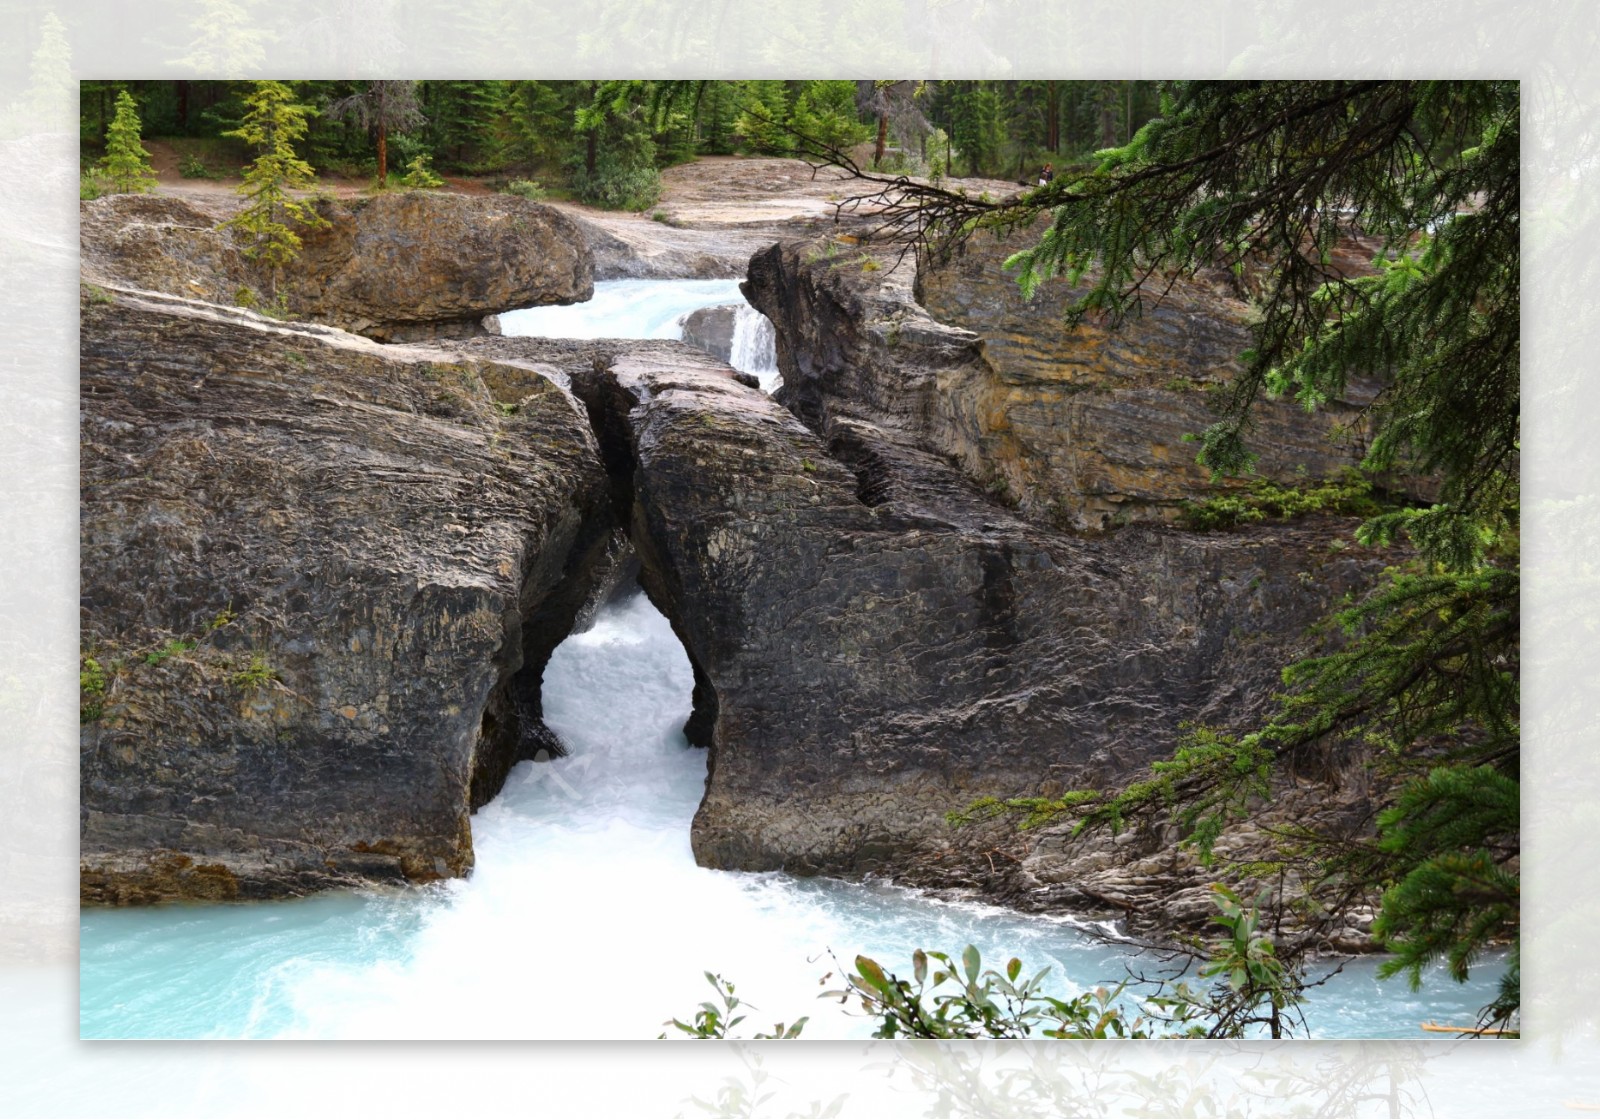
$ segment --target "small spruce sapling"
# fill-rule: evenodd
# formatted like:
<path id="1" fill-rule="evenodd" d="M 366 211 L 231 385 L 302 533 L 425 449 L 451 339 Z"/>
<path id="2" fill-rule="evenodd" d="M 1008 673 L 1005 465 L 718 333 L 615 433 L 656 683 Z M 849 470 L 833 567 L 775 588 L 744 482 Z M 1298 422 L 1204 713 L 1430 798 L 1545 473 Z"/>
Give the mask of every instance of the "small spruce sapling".
<path id="1" fill-rule="evenodd" d="M 119 93 L 115 105 L 115 115 L 107 130 L 107 152 L 97 167 L 112 193 L 146 193 L 155 190 L 156 180 L 149 154 L 141 145 L 141 127 L 137 107 L 131 95 L 125 90 Z"/>

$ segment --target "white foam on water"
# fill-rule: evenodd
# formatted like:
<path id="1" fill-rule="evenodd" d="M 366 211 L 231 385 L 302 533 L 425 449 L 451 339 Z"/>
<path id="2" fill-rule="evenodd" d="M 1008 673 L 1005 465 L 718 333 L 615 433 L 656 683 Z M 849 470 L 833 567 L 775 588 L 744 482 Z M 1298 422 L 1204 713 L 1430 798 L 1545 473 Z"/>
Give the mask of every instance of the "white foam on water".
<path id="1" fill-rule="evenodd" d="M 713 871 L 694 865 L 688 834 L 705 782 L 705 755 L 682 738 L 693 683 L 691 667 L 670 626 L 640 593 L 604 609 L 593 628 L 570 637 L 554 652 L 544 677 L 546 719 L 572 749 L 568 758 L 516 766 L 500 796 L 473 817 L 477 865 L 469 878 L 422 889 L 333 893 L 289 902 L 86 911 L 81 929 L 81 1028 L 85 1037 L 500 1038 L 654 1038 L 670 1015 L 687 1019 L 712 993 L 701 973 L 721 972 L 754 1007 L 739 1034 L 808 1014 L 807 1038 L 866 1037 L 872 1024 L 818 998 L 820 977 L 862 952 L 904 972 L 915 947 L 956 951 L 973 942 L 994 965 L 1016 954 L 1033 970 L 1051 964 L 1059 993 L 1123 977 L 1125 956 L 1088 935 L 1085 923 L 1024 916 L 989 905 L 942 902 L 885 884 Z M 1485 1001 L 1495 968 L 1479 968 L 1465 989 L 1434 976 L 1419 995 L 1372 980 L 1372 962 L 1359 962 L 1312 997 L 1311 1024 L 1327 1037 L 1414 1036 L 1423 1017 L 1459 1021 Z"/>
<path id="2" fill-rule="evenodd" d="M 744 299 L 737 279 L 722 280 L 624 280 L 596 282 L 592 299 L 580 304 L 543 306 L 501 313 L 499 320 L 504 335 L 583 339 L 606 338 L 683 339 L 684 321 L 691 312 L 707 307 L 736 306 L 730 366 L 756 376 L 765 392 L 771 392 L 779 383 L 775 347 L 775 333 L 771 322 Z"/>

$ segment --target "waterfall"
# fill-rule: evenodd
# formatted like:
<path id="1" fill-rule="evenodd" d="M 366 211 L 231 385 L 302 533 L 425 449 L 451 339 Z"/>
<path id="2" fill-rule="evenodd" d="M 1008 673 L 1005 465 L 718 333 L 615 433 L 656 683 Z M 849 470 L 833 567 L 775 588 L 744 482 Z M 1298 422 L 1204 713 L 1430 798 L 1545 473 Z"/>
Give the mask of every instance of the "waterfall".
<path id="1" fill-rule="evenodd" d="M 685 318 L 701 308 L 734 308 L 730 353 L 718 354 L 734 368 L 757 377 L 763 390 L 770 393 L 779 383 L 775 349 L 775 331 L 770 321 L 746 302 L 735 279 L 721 280 L 628 280 L 596 282 L 592 299 L 581 304 L 544 306 L 507 312 L 499 317 L 501 332 L 507 336 L 531 336 L 557 338 L 634 338 L 683 339 Z"/>
<path id="2" fill-rule="evenodd" d="M 775 329 L 770 320 L 745 301 L 736 306 L 729 362 L 735 369 L 756 375 L 764 392 L 772 393 L 780 382 L 780 376 L 777 366 Z"/>

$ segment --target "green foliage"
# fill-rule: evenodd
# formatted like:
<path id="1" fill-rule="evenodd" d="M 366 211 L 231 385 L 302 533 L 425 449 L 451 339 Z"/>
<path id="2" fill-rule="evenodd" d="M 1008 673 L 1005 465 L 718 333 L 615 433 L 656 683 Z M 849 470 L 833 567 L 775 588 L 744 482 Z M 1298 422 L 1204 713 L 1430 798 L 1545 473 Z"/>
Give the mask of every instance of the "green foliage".
<path id="1" fill-rule="evenodd" d="M 107 193 L 108 185 L 106 179 L 97 172 L 91 169 L 80 172 L 80 200 L 90 200 L 98 198 Z"/>
<path id="2" fill-rule="evenodd" d="M 591 101 L 577 111 L 575 130 L 585 137 L 585 146 L 574 151 L 569 157 L 574 187 L 581 200 L 606 209 L 645 210 L 656 203 L 662 189 L 649 113 L 640 100 L 639 82 L 597 82 Z"/>
<path id="3" fill-rule="evenodd" d="M 797 98 L 787 120 L 789 130 L 833 149 L 845 150 L 868 139 L 872 131 L 858 119 L 855 101 L 855 82 L 846 80 L 807 82 Z"/>
<path id="4" fill-rule="evenodd" d="M 937 1039 L 968 1038 L 1012 1039 L 1034 1037 L 1063 1038 L 1153 1038 L 1148 1022 L 1138 1017 L 1130 1018 L 1118 1004 L 1124 988 L 1099 988 L 1065 1000 L 1044 992 L 1048 967 L 1024 979 L 1022 961 L 1013 957 L 1002 972 L 983 968 L 979 949 L 969 944 L 957 960 L 942 952 L 917 950 L 912 955 L 912 979 L 903 979 L 866 956 L 855 957 L 855 972 L 845 972 L 846 987 L 823 995 L 857 1003 L 863 1013 L 879 1021 L 873 1037 Z"/>
<path id="5" fill-rule="evenodd" d="M 248 201 L 244 210 L 222 225 L 240 232 L 246 243 L 244 253 L 276 271 L 297 257 L 302 241 L 291 225 L 311 228 L 329 225 L 308 202 L 291 195 L 291 190 L 309 188 L 314 181 L 312 167 L 294 153 L 293 142 L 305 135 L 310 108 L 295 102 L 293 92 L 284 83 L 259 80 L 246 100 L 248 111 L 241 128 L 228 133 L 253 146 L 259 154 L 246 170 L 240 189 Z"/>
<path id="6" fill-rule="evenodd" d="M 1464 982 L 1474 961 L 1488 949 L 1515 940 L 1519 926 L 1520 880 L 1505 864 L 1518 848 L 1520 805 L 1518 782 L 1489 766 L 1470 768 L 1439 767 L 1406 788 L 1396 804 L 1379 816 L 1379 849 L 1391 858 L 1395 882 L 1385 893 L 1374 931 L 1397 956 L 1380 966 L 1380 976 L 1406 975 L 1413 990 L 1420 987 L 1423 967 L 1443 959 L 1453 979 Z M 1515 1003 L 1515 988 L 1502 992 L 1491 1018 L 1506 1019 Z"/>
<path id="7" fill-rule="evenodd" d="M 326 114 L 333 118 L 351 120 L 376 138 L 376 182 L 379 190 L 386 189 L 388 181 L 388 146 L 390 134 L 407 134 L 423 126 L 427 121 L 418 100 L 418 82 L 411 80 L 373 80 L 361 83 L 357 90 L 328 104 Z M 414 149 L 405 155 L 417 154 Z"/>
<path id="8" fill-rule="evenodd" d="M 445 186 L 445 180 L 431 169 L 431 158 L 425 154 L 419 154 L 411 159 L 407 165 L 407 172 L 401 179 L 401 184 L 408 189 L 431 189 Z"/>
<path id="9" fill-rule="evenodd" d="M 792 153 L 795 139 L 784 127 L 790 116 L 789 94 L 785 82 L 769 80 L 753 80 L 741 84 L 742 104 L 734 127 L 745 149 L 752 152 L 771 155 L 786 155 Z"/>
<path id="10" fill-rule="evenodd" d="M 701 1039 L 727 1039 L 729 1031 L 745 1019 L 745 1014 L 734 1014 L 742 1005 L 756 1011 L 735 995 L 735 985 L 721 976 L 708 971 L 703 974 L 717 995 L 718 1002 L 705 1001 L 699 1007 L 691 1024 L 673 1017 L 665 1024 L 692 1038 Z M 762 1040 L 791 1040 L 799 1037 L 809 1017 L 801 1017 L 791 1024 L 776 1023 L 771 1034 L 756 1034 L 754 1038 Z M 663 1033 L 660 1038 L 668 1037 Z"/>
<path id="11" fill-rule="evenodd" d="M 254 651 L 244 666 L 230 677 L 230 681 L 235 687 L 247 692 L 253 691 L 279 679 L 279 671 L 268 662 L 264 653 L 260 651 Z"/>
<path id="12" fill-rule="evenodd" d="M 173 638 L 169 639 L 153 650 L 145 654 L 143 660 L 146 665 L 153 666 L 159 666 L 167 660 L 176 655 L 193 651 L 197 647 L 194 640 Z"/>
<path id="13" fill-rule="evenodd" d="M 117 96 L 115 115 L 106 133 L 106 155 L 99 163 L 98 170 L 112 193 L 140 193 L 155 190 L 156 180 L 148 152 L 141 145 L 141 128 L 138 109 L 131 95 L 124 89 Z"/>
<path id="14" fill-rule="evenodd" d="M 107 689 L 107 677 L 104 669 L 98 660 L 86 653 L 80 653 L 80 725 L 97 721 L 103 713 L 103 702 Z"/>
<path id="15" fill-rule="evenodd" d="M 1207 956 L 1199 977 L 1213 981 L 1207 989 L 1168 979 L 1097 987 L 1078 994 L 1052 995 L 1047 985 L 1050 967 L 1028 974 L 1020 958 L 1009 959 L 1002 970 L 985 968 L 979 948 L 970 944 L 957 956 L 935 951 L 914 950 L 909 978 L 893 973 L 865 954 L 855 957 L 853 970 L 843 970 L 843 987 L 823 992 L 821 997 L 853 1005 L 877 1024 L 872 1037 L 884 1039 L 976 1039 L 1243 1038 L 1265 1031 L 1276 1039 L 1305 1029 L 1299 1011 L 1304 985 L 1296 970 L 1278 958 L 1272 937 L 1262 930 L 1260 904 L 1246 904 L 1229 889 L 1218 886 L 1216 920 L 1224 932 L 1202 947 Z M 720 1000 L 702 1003 L 692 1022 L 673 1019 L 666 1024 L 690 1037 L 726 1039 L 744 1018 L 732 984 L 709 972 L 705 976 Z M 787 1028 L 779 1022 L 772 1033 L 754 1037 L 795 1039 L 806 1019 Z"/>
<path id="16" fill-rule="evenodd" d="M 223 177 L 220 173 L 212 171 L 203 159 L 196 153 L 191 151 L 183 156 L 179 165 L 179 173 L 181 177 L 189 179 L 197 178 L 210 179 L 219 179 Z"/>
<path id="17" fill-rule="evenodd" d="M 1247 489 L 1218 495 L 1200 502 L 1184 503 L 1179 522 L 1188 528 L 1204 531 L 1231 528 L 1273 517 L 1280 520 L 1318 514 L 1372 517 L 1380 512 L 1380 504 L 1373 496 L 1371 483 L 1356 469 L 1348 469 L 1336 478 L 1323 480 L 1301 487 L 1285 487 L 1264 479 L 1256 482 Z"/>
<path id="18" fill-rule="evenodd" d="M 1269 892 L 1264 891 L 1250 906 L 1225 885 L 1212 884 L 1218 910 L 1212 920 L 1223 927 L 1225 934 L 1209 943 L 1209 960 L 1199 971 L 1201 978 L 1216 978 L 1218 986 L 1213 993 L 1213 1006 L 1224 1009 L 1218 1023 L 1226 1023 L 1223 1033 L 1229 1036 L 1244 1034 L 1252 1025 L 1265 1025 L 1273 1039 L 1284 1037 L 1292 1016 L 1297 1016 L 1301 985 L 1291 969 L 1278 956 L 1272 938 L 1261 930 L 1261 917 Z"/>
<path id="19" fill-rule="evenodd" d="M 526 179 L 514 179 L 504 188 L 505 192 L 516 196 L 535 201 L 541 200 L 547 197 L 547 192 L 537 181 Z"/>

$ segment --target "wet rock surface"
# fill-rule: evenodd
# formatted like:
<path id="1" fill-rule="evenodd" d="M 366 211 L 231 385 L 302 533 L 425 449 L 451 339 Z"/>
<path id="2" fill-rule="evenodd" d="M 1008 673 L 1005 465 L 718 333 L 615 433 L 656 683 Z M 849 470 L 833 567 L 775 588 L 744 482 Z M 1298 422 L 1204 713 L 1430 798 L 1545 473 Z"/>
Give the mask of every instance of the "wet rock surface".
<path id="1" fill-rule="evenodd" d="M 425 880 L 464 873 L 473 863 L 468 810 L 493 795 L 514 760 L 560 749 L 539 718 L 538 684 L 545 657 L 565 635 L 615 550 L 606 482 L 581 405 L 537 371 L 420 347 L 385 347 L 330 328 L 273 322 L 249 312 L 140 292 L 84 286 L 81 339 L 81 647 L 100 686 L 85 688 L 81 750 L 81 892 L 86 903 L 266 897 L 367 880 Z"/>
<path id="2" fill-rule="evenodd" d="M 1381 560 L 1332 546 L 1351 524 L 1327 521 L 1208 537 L 1144 525 L 1094 540 L 1042 530 L 997 504 L 942 459 L 904 447 L 861 422 L 835 421 L 825 441 L 774 401 L 731 380 L 725 366 L 680 344 L 566 343 L 510 339 L 475 341 L 472 347 L 559 365 L 587 405 L 630 520 L 644 585 L 689 650 L 698 685 L 691 731 L 712 749 L 708 790 L 691 834 L 696 857 L 704 866 L 806 873 L 882 873 L 923 884 L 976 886 L 999 896 L 1049 884 L 1008 867 L 991 874 L 993 835 L 951 830 L 945 815 L 979 797 L 1045 794 L 1124 779 L 1172 748 L 1182 721 L 1236 722 L 1260 713 L 1284 663 L 1312 646 L 1306 630 L 1338 597 L 1370 580 Z"/>

